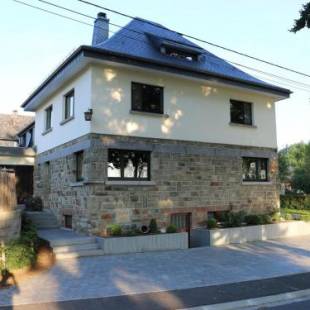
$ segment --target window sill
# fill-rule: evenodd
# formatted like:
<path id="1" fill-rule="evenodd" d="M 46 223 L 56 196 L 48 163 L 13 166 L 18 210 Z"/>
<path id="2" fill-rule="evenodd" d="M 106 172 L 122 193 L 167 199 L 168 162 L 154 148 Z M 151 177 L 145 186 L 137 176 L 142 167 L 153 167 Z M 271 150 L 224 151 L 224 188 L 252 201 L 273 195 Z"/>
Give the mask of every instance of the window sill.
<path id="1" fill-rule="evenodd" d="M 169 118 L 169 115 L 167 114 L 156 113 L 148 112 L 138 111 L 134 110 L 130 110 L 130 114 L 146 116 L 162 118 L 166 118 L 165 119 Z"/>
<path id="2" fill-rule="evenodd" d="M 74 119 L 74 116 L 72 116 L 68 118 L 61 121 L 60 124 L 61 125 L 63 125 Z"/>
<path id="3" fill-rule="evenodd" d="M 43 136 L 49 133 L 54 129 L 52 127 L 48 129 L 43 132 L 42 131 L 42 136 Z"/>
<path id="4" fill-rule="evenodd" d="M 121 180 L 117 180 L 115 181 L 107 181 L 106 180 L 105 185 L 109 185 L 114 186 L 112 185 L 119 186 L 153 186 L 157 184 L 153 181 L 133 181 Z"/>
<path id="5" fill-rule="evenodd" d="M 84 186 L 85 182 L 84 181 L 81 181 L 77 182 L 71 182 L 70 185 L 72 187 L 79 187 Z"/>
<path id="6" fill-rule="evenodd" d="M 269 181 L 242 181 L 242 185 L 273 185 L 273 182 Z"/>
<path id="7" fill-rule="evenodd" d="M 229 124 L 230 126 L 243 127 L 248 128 L 252 128 L 254 129 L 258 127 L 255 125 L 242 124 L 230 122 Z"/>

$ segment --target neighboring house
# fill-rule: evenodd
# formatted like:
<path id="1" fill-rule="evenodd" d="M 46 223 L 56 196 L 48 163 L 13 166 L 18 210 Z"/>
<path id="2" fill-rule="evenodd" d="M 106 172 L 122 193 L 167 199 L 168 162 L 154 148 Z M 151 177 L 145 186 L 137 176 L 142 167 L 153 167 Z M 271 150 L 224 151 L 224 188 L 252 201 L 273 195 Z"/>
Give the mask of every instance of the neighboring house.
<path id="1" fill-rule="evenodd" d="M 35 137 L 37 152 L 34 181 L 35 194 L 43 198 L 46 207 L 51 209 L 63 225 L 72 226 L 76 230 L 96 234 L 103 234 L 108 224 L 118 223 L 124 226 L 147 224 L 151 218 L 156 218 L 159 227 L 164 227 L 171 222 L 182 228 L 196 227 L 204 224 L 209 214 L 213 212 L 244 210 L 257 213 L 270 212 L 279 206 L 279 184 L 277 174 L 277 151 L 275 109 L 275 102 L 289 97 L 290 91 L 261 81 L 236 68 L 173 31 L 152 22 L 136 18 L 113 36 L 108 38 L 109 22 L 104 13 L 99 13 L 95 23 L 92 46 L 80 46 L 23 104 L 24 110 L 36 112 L 36 124 Z"/>
<path id="2" fill-rule="evenodd" d="M 34 139 L 34 118 L 30 116 L 20 115 L 15 112 L 12 114 L 0 114 L 0 169 L 14 170 L 16 177 L 17 183 L 16 185 L 17 199 L 19 203 L 23 202 L 24 198 L 33 194 L 33 168 L 35 160 L 35 152 L 32 148 Z"/>

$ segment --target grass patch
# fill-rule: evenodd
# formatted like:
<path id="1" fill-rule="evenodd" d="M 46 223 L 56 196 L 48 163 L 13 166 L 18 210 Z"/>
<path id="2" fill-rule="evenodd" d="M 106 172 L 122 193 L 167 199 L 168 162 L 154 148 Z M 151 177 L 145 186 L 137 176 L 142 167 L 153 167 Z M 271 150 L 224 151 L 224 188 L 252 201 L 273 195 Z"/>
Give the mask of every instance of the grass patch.
<path id="1" fill-rule="evenodd" d="M 282 210 L 281 208 L 281 213 L 296 214 L 305 215 L 309 215 L 310 217 L 310 210 L 300 210 L 287 208 L 283 208 Z"/>

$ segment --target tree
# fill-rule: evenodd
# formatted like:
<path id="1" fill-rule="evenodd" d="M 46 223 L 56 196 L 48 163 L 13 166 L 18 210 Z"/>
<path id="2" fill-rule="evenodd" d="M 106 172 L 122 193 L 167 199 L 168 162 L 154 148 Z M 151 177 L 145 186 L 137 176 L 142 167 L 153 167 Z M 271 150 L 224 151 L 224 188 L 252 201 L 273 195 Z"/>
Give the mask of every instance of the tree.
<path id="1" fill-rule="evenodd" d="M 306 193 L 310 193 L 310 142 L 307 146 L 306 144 L 305 155 L 304 160 L 302 165 L 295 170 L 292 182 L 294 188 L 299 189 L 305 192 Z"/>
<path id="2" fill-rule="evenodd" d="M 279 175 L 281 182 L 289 182 L 294 190 L 301 190 L 307 193 L 310 193 L 310 144 L 300 143 L 294 144 L 280 151 L 278 155 L 279 161 Z"/>
<path id="3" fill-rule="evenodd" d="M 310 1 L 302 6 L 302 8 L 300 11 L 300 17 L 297 19 L 295 19 L 294 25 L 290 30 L 290 31 L 295 33 L 306 27 L 309 28 L 310 28 Z"/>

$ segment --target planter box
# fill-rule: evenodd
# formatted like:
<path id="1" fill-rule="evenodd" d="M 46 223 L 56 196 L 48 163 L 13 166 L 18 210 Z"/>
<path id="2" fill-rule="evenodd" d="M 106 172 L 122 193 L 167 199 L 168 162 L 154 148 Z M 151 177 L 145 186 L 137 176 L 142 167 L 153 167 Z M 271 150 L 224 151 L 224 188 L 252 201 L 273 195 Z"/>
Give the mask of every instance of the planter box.
<path id="1" fill-rule="evenodd" d="M 187 249 L 188 247 L 188 233 L 183 232 L 181 233 L 164 234 L 150 235 L 139 236 L 121 237 L 115 237 L 97 238 L 97 240 L 103 250 L 105 254 L 117 254 L 132 253 L 154 251 L 168 250 Z"/>
<path id="2" fill-rule="evenodd" d="M 283 238 L 310 235 L 310 222 L 296 221 L 291 222 L 286 222 L 274 224 L 250 226 L 231 228 L 215 229 L 211 230 L 203 229 L 193 229 L 191 236 L 191 241 L 193 246 L 216 246 L 237 243 L 242 243 L 254 241 Z"/>

